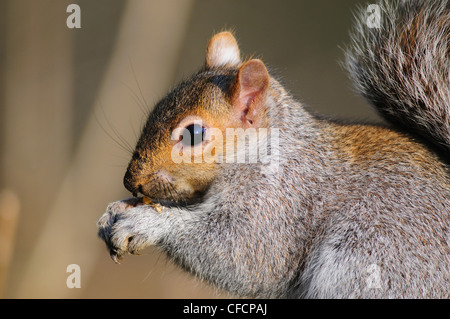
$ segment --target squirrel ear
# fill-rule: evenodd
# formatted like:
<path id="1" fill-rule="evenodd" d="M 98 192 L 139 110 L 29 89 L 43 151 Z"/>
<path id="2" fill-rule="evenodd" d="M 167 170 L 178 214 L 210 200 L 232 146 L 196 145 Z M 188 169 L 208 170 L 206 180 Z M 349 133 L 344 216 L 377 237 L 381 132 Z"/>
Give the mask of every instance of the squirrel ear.
<path id="1" fill-rule="evenodd" d="M 236 40 L 233 35 L 229 32 L 222 32 L 213 36 L 210 40 L 207 47 L 206 54 L 206 67 L 209 68 L 225 66 L 227 65 L 232 66 L 237 66 L 240 62 L 240 51 Z"/>
<path id="2" fill-rule="evenodd" d="M 264 113 L 264 107 L 267 90 L 269 86 L 269 74 L 263 62 L 258 59 L 253 59 L 243 64 L 240 68 L 233 88 L 232 99 L 233 107 L 236 114 L 240 119 L 244 127 L 259 127 Z"/>

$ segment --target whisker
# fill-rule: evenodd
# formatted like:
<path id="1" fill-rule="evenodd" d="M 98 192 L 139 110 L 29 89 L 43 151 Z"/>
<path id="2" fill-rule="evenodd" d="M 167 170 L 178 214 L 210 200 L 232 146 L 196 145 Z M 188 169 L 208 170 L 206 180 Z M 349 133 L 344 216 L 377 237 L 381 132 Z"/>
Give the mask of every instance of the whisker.
<path id="1" fill-rule="evenodd" d="M 134 150 L 132 146 L 129 143 L 119 132 L 112 124 L 108 118 L 105 112 L 103 105 L 101 104 L 100 110 L 101 108 L 103 116 L 103 117 L 109 129 L 109 130 L 105 128 L 103 124 L 100 121 L 97 115 L 98 114 L 94 114 L 94 117 L 96 121 L 99 126 L 108 137 L 112 140 L 124 151 L 130 154 L 131 155 L 132 154 Z"/>
<path id="2" fill-rule="evenodd" d="M 149 114 L 150 106 L 146 99 L 144 95 L 141 87 L 137 79 L 136 73 L 132 63 L 131 59 L 129 58 L 130 67 L 132 71 L 134 79 L 138 88 L 143 104 L 146 108 L 143 111 L 145 116 L 147 117 Z"/>

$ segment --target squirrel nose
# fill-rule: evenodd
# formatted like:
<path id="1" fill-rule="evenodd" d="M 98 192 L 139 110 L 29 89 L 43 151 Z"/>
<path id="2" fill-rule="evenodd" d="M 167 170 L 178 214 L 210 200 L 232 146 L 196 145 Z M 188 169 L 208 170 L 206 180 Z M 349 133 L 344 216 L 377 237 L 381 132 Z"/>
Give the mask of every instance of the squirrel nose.
<path id="1" fill-rule="evenodd" d="M 123 182 L 124 185 L 126 189 L 132 193 L 134 195 L 138 193 L 139 191 L 139 184 L 138 186 L 133 177 L 133 176 L 129 170 L 127 170 L 124 177 Z"/>

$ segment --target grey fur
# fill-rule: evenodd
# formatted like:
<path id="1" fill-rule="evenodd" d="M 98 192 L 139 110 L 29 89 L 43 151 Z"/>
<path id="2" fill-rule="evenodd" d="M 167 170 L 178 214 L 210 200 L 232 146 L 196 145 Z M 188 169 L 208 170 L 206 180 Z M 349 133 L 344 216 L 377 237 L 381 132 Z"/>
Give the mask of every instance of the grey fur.
<path id="1" fill-rule="evenodd" d="M 111 203 L 98 222 L 99 232 L 114 256 L 136 252 L 149 245 L 156 245 L 184 269 L 216 286 L 239 296 L 270 298 L 302 297 L 311 298 L 450 298 L 450 244 L 449 240 L 450 184 L 448 166 L 426 147 L 404 134 L 394 133 L 397 139 L 382 145 L 369 139 L 366 146 L 374 152 L 364 153 L 364 160 L 342 150 L 356 147 L 338 124 L 317 119 L 306 112 L 301 105 L 290 97 L 276 80 L 271 79 L 270 92 L 267 99 L 269 126 L 280 128 L 279 163 L 277 174 L 261 174 L 262 163 L 248 164 L 221 164 L 221 170 L 201 202 L 188 206 L 164 207 L 160 214 L 148 206 L 138 205 L 136 198 Z M 430 133 L 441 146 L 450 140 L 448 121 L 450 114 L 448 107 L 448 71 L 419 65 L 413 73 L 414 84 L 405 81 L 393 82 L 399 77 L 394 66 L 377 60 L 374 46 L 392 32 L 368 32 L 360 22 L 349 60 L 350 70 L 364 95 L 377 98 L 376 106 L 385 101 L 387 113 L 403 112 L 400 117 L 413 121 L 419 110 L 410 111 L 418 102 L 413 98 L 419 94 L 426 108 L 419 122 L 433 128 Z M 382 4 L 383 11 L 391 18 L 398 12 L 413 16 L 416 9 L 421 7 L 432 15 L 448 15 L 447 1 L 428 2 L 413 1 L 407 5 L 393 6 Z M 418 75 L 437 82 L 433 95 L 424 94 L 421 87 L 422 81 L 415 80 Z M 384 49 L 395 55 L 397 51 L 392 38 Z M 442 36 L 422 33 L 429 40 L 444 41 Z M 446 116 L 442 119 L 432 118 L 436 107 Z M 371 127 L 357 126 L 355 132 L 363 135 Z M 448 66 L 448 60 L 439 63 L 440 68 Z M 438 43 L 427 47 L 441 47 L 446 44 Z M 386 72 L 382 79 L 377 72 Z M 397 21 L 385 19 L 385 23 Z"/>

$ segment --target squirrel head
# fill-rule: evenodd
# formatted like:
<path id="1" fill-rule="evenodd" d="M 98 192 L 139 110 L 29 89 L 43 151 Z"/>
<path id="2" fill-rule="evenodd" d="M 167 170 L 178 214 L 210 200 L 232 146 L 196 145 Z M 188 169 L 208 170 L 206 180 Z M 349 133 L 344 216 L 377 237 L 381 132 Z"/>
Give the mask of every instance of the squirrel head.
<path id="1" fill-rule="evenodd" d="M 241 62 L 239 47 L 231 32 L 221 32 L 212 37 L 207 45 L 205 66 L 189 79 L 180 84 L 156 105 L 146 122 L 136 147 L 124 178 L 124 186 L 135 195 L 140 193 L 154 201 L 169 201 L 177 203 L 190 203 L 202 197 L 214 180 L 226 155 L 225 146 L 227 128 L 258 128 L 266 126 L 266 99 L 269 86 L 269 74 L 263 62 L 257 59 Z"/>

